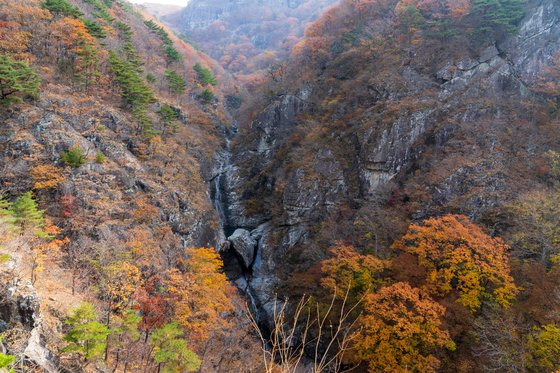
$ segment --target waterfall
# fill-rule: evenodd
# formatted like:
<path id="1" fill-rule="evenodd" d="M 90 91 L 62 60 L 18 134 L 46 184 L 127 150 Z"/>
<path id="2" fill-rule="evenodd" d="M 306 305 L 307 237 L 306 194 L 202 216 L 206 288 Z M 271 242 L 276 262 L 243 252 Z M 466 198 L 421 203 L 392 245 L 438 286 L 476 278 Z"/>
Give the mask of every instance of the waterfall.
<path id="1" fill-rule="evenodd" d="M 213 206 L 218 215 L 221 230 L 220 235 L 221 243 L 225 242 L 228 224 L 227 208 L 228 188 L 228 179 L 232 165 L 232 158 L 230 146 L 231 139 L 237 131 L 236 123 L 234 123 L 231 129 L 223 128 L 225 142 L 224 146 L 218 151 L 216 155 L 212 174 L 211 185 L 211 194 Z"/>
<path id="2" fill-rule="evenodd" d="M 218 213 L 220 222 L 220 226 L 223 230 L 225 226 L 227 217 L 225 211 L 225 203 L 223 193 L 226 171 L 230 160 L 229 151 L 218 154 L 217 174 L 214 176 L 213 185 L 213 191 L 214 195 L 213 200 L 213 207 Z"/>

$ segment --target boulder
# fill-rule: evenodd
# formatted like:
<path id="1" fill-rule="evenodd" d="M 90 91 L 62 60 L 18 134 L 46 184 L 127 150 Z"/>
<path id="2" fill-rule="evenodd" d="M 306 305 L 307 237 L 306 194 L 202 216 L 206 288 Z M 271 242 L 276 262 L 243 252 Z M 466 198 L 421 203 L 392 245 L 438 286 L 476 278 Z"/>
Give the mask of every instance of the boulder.
<path id="1" fill-rule="evenodd" d="M 34 328 L 31 332 L 27 347 L 25 348 L 24 355 L 29 359 L 39 366 L 45 372 L 50 373 L 54 373 L 59 372 L 57 365 L 57 359 L 51 351 L 47 349 L 44 339 L 41 334 L 38 328 Z"/>
<path id="2" fill-rule="evenodd" d="M 257 244 L 256 240 L 252 237 L 249 231 L 244 229 L 237 229 L 228 239 L 234 251 L 238 253 L 242 259 L 245 268 L 250 268 L 254 260 L 255 248 Z"/>
<path id="3" fill-rule="evenodd" d="M 482 63 L 487 62 L 491 60 L 495 57 L 499 55 L 499 52 L 497 48 L 493 45 L 486 48 L 480 53 L 479 62 Z"/>

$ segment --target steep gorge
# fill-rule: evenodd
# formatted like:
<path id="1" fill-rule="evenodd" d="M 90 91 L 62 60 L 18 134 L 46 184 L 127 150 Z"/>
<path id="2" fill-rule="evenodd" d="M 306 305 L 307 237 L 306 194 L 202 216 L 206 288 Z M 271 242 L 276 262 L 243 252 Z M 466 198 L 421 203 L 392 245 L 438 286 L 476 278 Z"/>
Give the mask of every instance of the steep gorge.
<path id="1" fill-rule="evenodd" d="M 479 48 L 453 52 L 454 45 L 442 45 L 446 58 L 434 60 L 419 48 L 403 44 L 398 65 L 386 65 L 381 56 L 371 58 L 356 54 L 339 54 L 323 62 L 313 79 L 290 85 L 248 123 L 239 123 L 239 132 L 228 145 L 227 167 L 219 167 L 222 176 L 218 196 L 223 224 L 228 240 L 223 250 L 234 249 L 238 268 L 229 272 L 242 291 L 248 293 L 263 317 L 270 317 L 276 294 L 282 297 L 293 296 L 300 290 L 293 272 L 306 272 L 327 255 L 326 249 L 338 240 L 364 245 L 363 233 L 369 232 L 368 250 L 387 256 L 387 247 L 404 229 L 409 221 L 447 212 L 459 212 L 494 228 L 497 234 L 503 233 L 505 223 L 498 218 L 505 206 L 526 190 L 534 188 L 538 179 L 531 164 L 549 149 L 559 145 L 557 132 L 533 119 L 529 106 L 515 105 L 519 102 L 539 102 L 542 98 L 532 90 L 560 50 L 560 8 L 555 1 L 532 2 L 517 34 Z M 297 75 L 298 67 L 288 66 L 287 71 Z M 383 35 L 392 31 L 380 29 L 373 32 Z M 525 145 L 518 142 L 520 137 L 525 138 Z M 295 58 L 287 63 L 299 63 Z"/>
<path id="2" fill-rule="evenodd" d="M 360 334 L 383 300 L 389 289 L 416 298 L 435 315 L 441 343 L 424 346 L 421 335 L 396 344 L 428 356 L 427 371 L 524 371 L 534 357 L 517 353 L 535 341 L 535 330 L 544 325 L 558 325 L 560 257 L 555 236 L 539 253 L 551 230 L 556 235 L 554 196 L 560 182 L 560 100 L 560 7 L 557 0 L 500 0 L 496 3 L 523 4 L 523 12 L 493 24 L 475 8 L 485 0 L 461 1 L 474 7 L 454 9 L 455 0 L 345 0 L 330 8 L 334 1 L 233 1 L 193 0 L 194 8 L 181 12 L 209 43 L 217 42 L 216 54 L 243 51 L 237 42 L 253 36 L 250 58 L 234 65 L 227 59 L 216 62 L 156 23 L 140 9 L 120 0 L 53 0 L 47 13 L 41 0 L 0 0 L 0 37 L 18 28 L 33 36 L 25 48 L 0 42 L 0 54 L 22 55 L 41 76 L 41 93 L 0 112 L 0 187 L 6 198 L 0 198 L 0 276 L 0 333 L 6 334 L 0 353 L 14 354 L 25 369 L 39 365 L 43 370 L 104 371 L 123 369 L 182 371 L 263 371 L 260 351 L 274 341 L 259 341 L 245 313 L 247 302 L 265 338 L 273 327 L 276 299 L 293 301 L 304 295 L 322 312 L 338 286 L 362 286 L 351 299 L 366 298 L 369 307 L 356 311 Z M 428 270 L 396 244 L 416 224 L 439 217 L 462 224 L 457 242 L 444 242 L 440 251 L 456 245 L 469 253 L 463 236 L 472 233 L 494 261 L 477 266 L 460 256 L 461 270 L 475 283 L 473 300 L 484 304 L 474 312 L 459 301 L 464 279 L 451 278 L 439 292 L 430 293 Z M 95 357 L 67 349 L 71 309 L 84 300 L 98 313 L 90 320 L 102 330 L 111 327 Z M 53 229 L 54 234 L 39 236 L 32 225 L 13 228 L 14 205 L 31 190 L 35 196 L 32 207 L 41 210 L 40 228 Z M 532 227 L 517 218 L 529 194 L 529 211 L 546 208 L 536 250 L 527 250 L 520 236 Z M 84 84 L 79 55 L 90 48 L 99 52 L 93 79 Z M 157 335 L 169 330 L 180 338 L 169 337 L 181 351 L 162 363 Z M 358 371 L 381 371 L 375 360 L 386 355 L 366 347 L 375 357 L 358 357 Z M 259 37 L 276 24 L 295 25 L 285 44 L 277 32 L 269 41 Z M 519 294 L 512 308 L 492 297 L 505 282 L 511 294 Z M 498 280 L 482 277 L 495 264 L 507 263 Z M 350 283 L 338 282 L 325 270 L 328 260 Z M 277 9 L 262 19 L 242 12 L 249 9 Z M 64 44 L 71 28 L 86 48 Z M 301 348 L 310 365 L 325 343 L 313 349 Z M 136 326 L 127 336 L 123 322 L 125 315 L 136 317 Z M 293 338 L 283 339 L 292 347 L 301 341 L 301 324 Z M 129 99 L 140 91 L 151 97 L 139 104 Z M 89 27 L 99 40 L 84 30 L 92 18 L 104 28 Z M 272 60 L 260 60 L 269 49 L 278 52 Z M 397 309 L 400 301 L 391 297 L 387 310 Z M 218 28 L 224 39 L 203 33 Z M 126 94 L 130 77 L 137 85 Z M 230 288 L 227 280 L 235 285 L 244 298 Z M 354 365 L 355 355 L 343 364 Z M 482 351 L 488 345 L 501 350 Z"/>

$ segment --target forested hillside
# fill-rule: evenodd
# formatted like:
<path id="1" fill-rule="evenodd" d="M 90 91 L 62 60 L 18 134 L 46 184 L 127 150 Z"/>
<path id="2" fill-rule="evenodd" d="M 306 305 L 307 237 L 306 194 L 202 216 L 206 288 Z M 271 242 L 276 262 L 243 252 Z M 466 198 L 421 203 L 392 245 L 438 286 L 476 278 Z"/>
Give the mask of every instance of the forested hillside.
<path id="1" fill-rule="evenodd" d="M 0 0 L 0 372 L 548 372 L 560 371 L 560 3 L 556 0 L 452 0 L 230 1 L 194 0 L 178 14 L 162 16 L 165 26 L 146 13 L 156 7 L 135 6 L 124 0 Z"/>
<path id="2" fill-rule="evenodd" d="M 182 11 L 162 17 L 162 20 L 169 24 L 187 40 L 218 61 L 226 69 L 234 74 L 239 82 L 250 89 L 256 84 L 261 82 L 268 68 L 285 59 L 294 45 L 302 38 L 305 26 L 317 18 L 329 5 L 334 4 L 337 0 L 237 0 L 230 1 L 213 0 L 192 0 Z"/>
<path id="3" fill-rule="evenodd" d="M 240 274 L 239 284 L 260 304 L 261 315 L 274 329 L 275 291 L 292 299 L 311 294 L 310 302 L 329 305 L 334 291 L 339 295 L 328 320 L 337 325 L 341 311 L 356 307 L 345 324 L 357 330 L 342 359 L 343 367 L 371 371 L 553 371 L 558 368 L 559 304 L 558 192 L 560 3 L 554 1 L 486 0 L 458 1 L 366 0 L 341 2 L 306 29 L 304 39 L 295 45 L 289 58 L 270 72 L 272 76 L 237 114 L 241 127 L 231 146 L 230 166 L 226 169 L 222 194 L 226 212 L 225 226 L 234 250 L 243 254 L 256 249 L 255 259 L 241 262 L 249 273 Z M 339 348 L 348 336 L 337 334 Z"/>
<path id="4" fill-rule="evenodd" d="M 232 121 L 222 105 L 221 85 L 228 83 L 217 63 L 185 44 L 124 1 L 98 0 L 1 0 L 0 5 L 0 170 L 0 231 L 0 371 L 11 366 L 17 371 L 175 371 L 214 370 L 222 364 L 235 371 L 238 350 L 251 355 L 251 348 L 242 344 L 249 322 L 234 311 L 243 307 L 221 271 L 221 260 L 212 248 L 195 250 L 189 247 L 213 247 L 219 237 L 217 218 L 208 195 L 206 183 L 215 148 L 220 146 L 223 131 Z"/>

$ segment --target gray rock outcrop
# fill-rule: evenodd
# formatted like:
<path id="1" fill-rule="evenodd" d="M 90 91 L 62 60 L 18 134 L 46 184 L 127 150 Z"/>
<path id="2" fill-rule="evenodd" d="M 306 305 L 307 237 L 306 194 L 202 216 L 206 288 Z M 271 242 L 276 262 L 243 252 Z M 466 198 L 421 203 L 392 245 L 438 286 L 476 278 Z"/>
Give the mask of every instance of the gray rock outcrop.
<path id="1" fill-rule="evenodd" d="M 255 249 L 257 245 L 257 243 L 253 237 L 252 237 L 250 232 L 244 229 L 237 229 L 232 235 L 228 237 L 228 241 L 231 242 L 232 249 L 239 254 L 240 257 L 242 258 L 243 264 L 246 269 L 250 268 L 254 260 Z"/>

